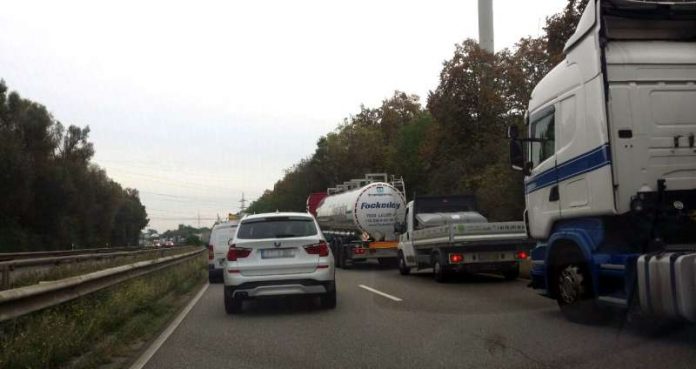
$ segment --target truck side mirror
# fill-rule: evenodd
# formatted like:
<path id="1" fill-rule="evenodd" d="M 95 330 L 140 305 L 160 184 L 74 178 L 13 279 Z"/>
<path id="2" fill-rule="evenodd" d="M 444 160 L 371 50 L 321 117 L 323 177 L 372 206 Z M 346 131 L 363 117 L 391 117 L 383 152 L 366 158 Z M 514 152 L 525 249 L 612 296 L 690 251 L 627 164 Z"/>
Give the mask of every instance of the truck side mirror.
<path id="1" fill-rule="evenodd" d="M 509 142 L 509 158 L 511 166 L 513 170 L 523 171 L 525 176 L 529 175 L 530 171 L 529 166 L 525 162 L 523 149 L 521 141 L 511 138 Z"/>
<path id="2" fill-rule="evenodd" d="M 394 225 L 394 229 L 395 233 L 401 234 L 406 232 L 406 227 L 405 223 L 397 222 Z"/>

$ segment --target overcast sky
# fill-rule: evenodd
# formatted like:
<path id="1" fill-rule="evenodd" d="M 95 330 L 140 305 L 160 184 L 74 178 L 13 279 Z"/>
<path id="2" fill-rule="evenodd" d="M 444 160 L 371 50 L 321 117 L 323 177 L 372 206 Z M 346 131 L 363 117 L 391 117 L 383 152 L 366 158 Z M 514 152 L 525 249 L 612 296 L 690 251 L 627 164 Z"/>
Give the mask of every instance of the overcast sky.
<path id="1" fill-rule="evenodd" d="M 54 1 L 0 0 L 0 78 L 23 96 L 43 104 L 64 124 L 89 125 L 96 150 L 94 161 L 123 186 L 138 188 L 151 220 L 150 226 L 162 231 L 182 223 L 197 225 L 211 225 L 216 216 L 238 211 L 241 195 L 254 200 L 283 176 L 283 170 L 313 153 L 317 139 L 335 128 L 343 118 L 358 111 L 361 103 L 375 107 L 396 89 L 417 94 L 425 101 L 428 91 L 436 87 L 443 60 L 451 58 L 455 43 L 477 36 L 477 1 L 389 1 L 375 0 L 329 1 Z M 495 49 L 510 47 L 521 37 L 541 34 L 545 17 L 561 10 L 567 0 L 494 0 Z"/>

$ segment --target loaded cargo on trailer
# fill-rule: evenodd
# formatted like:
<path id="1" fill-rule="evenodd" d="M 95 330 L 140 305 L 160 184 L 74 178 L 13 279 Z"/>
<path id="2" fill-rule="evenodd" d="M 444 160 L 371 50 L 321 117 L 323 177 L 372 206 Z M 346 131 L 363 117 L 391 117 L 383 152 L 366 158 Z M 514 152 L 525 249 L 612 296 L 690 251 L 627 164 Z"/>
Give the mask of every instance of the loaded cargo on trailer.
<path id="1" fill-rule="evenodd" d="M 696 321 L 696 118 L 696 2 L 608 0 L 590 0 L 573 35 L 565 46 L 565 59 L 540 81 L 532 93 L 527 120 L 527 138 L 519 138 L 515 126 L 509 129 L 512 168 L 524 171 L 527 230 L 539 243 L 533 251 L 532 287 L 557 301 L 563 313 L 572 320 L 591 320 L 605 316 L 609 305 L 625 310 L 634 307 L 655 315 Z"/>
<path id="2" fill-rule="evenodd" d="M 396 261 L 397 238 L 394 232 L 395 221 L 401 218 L 405 209 L 405 185 L 402 179 L 382 173 L 367 174 L 364 179 L 355 179 L 328 189 L 325 193 L 311 193 L 307 200 L 307 211 L 315 216 L 332 250 L 338 267 L 343 268 L 350 268 L 354 263 L 375 259 L 381 264 L 390 264 Z"/>
<path id="3" fill-rule="evenodd" d="M 408 203 L 404 216 L 396 225 L 396 230 L 400 235 L 398 254 L 399 271 L 403 275 L 408 275 L 413 267 L 418 270 L 432 268 L 435 280 L 443 283 L 452 273 L 480 273 L 485 272 L 502 274 L 507 280 L 515 280 L 519 275 L 519 261 L 526 259 L 533 244 L 526 235 L 524 222 L 488 222 L 484 216 L 477 212 L 476 199 L 472 196 L 438 196 L 436 197 L 418 197 Z"/>

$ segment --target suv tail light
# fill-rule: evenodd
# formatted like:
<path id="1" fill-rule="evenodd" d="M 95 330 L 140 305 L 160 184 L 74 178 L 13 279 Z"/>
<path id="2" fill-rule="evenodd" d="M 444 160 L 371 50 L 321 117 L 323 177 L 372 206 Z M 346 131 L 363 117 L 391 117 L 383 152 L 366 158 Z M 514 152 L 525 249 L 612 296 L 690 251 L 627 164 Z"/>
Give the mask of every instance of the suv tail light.
<path id="1" fill-rule="evenodd" d="M 309 254 L 316 255 L 323 257 L 329 256 L 329 249 L 328 244 L 324 241 L 320 241 L 320 242 L 316 244 L 308 245 L 304 246 L 305 251 Z"/>
<path id="2" fill-rule="evenodd" d="M 213 245 L 209 245 L 207 246 L 208 252 L 208 260 L 213 260 L 214 258 L 214 250 Z"/>
<path id="3" fill-rule="evenodd" d="M 232 244 L 229 248 L 227 255 L 227 260 L 230 261 L 236 261 L 240 258 L 244 258 L 248 257 L 251 252 L 251 249 L 247 248 L 239 248 L 235 246 L 237 245 Z"/>

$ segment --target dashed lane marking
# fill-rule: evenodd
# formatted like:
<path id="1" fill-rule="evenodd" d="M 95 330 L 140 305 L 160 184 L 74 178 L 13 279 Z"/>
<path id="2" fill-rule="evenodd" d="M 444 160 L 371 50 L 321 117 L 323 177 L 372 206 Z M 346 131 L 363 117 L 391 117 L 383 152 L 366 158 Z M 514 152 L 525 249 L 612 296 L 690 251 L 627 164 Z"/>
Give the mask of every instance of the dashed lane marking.
<path id="1" fill-rule="evenodd" d="M 403 301 L 402 299 L 386 293 L 380 291 L 370 287 L 361 284 L 359 287 L 371 292 L 395 301 L 399 302 Z"/>

